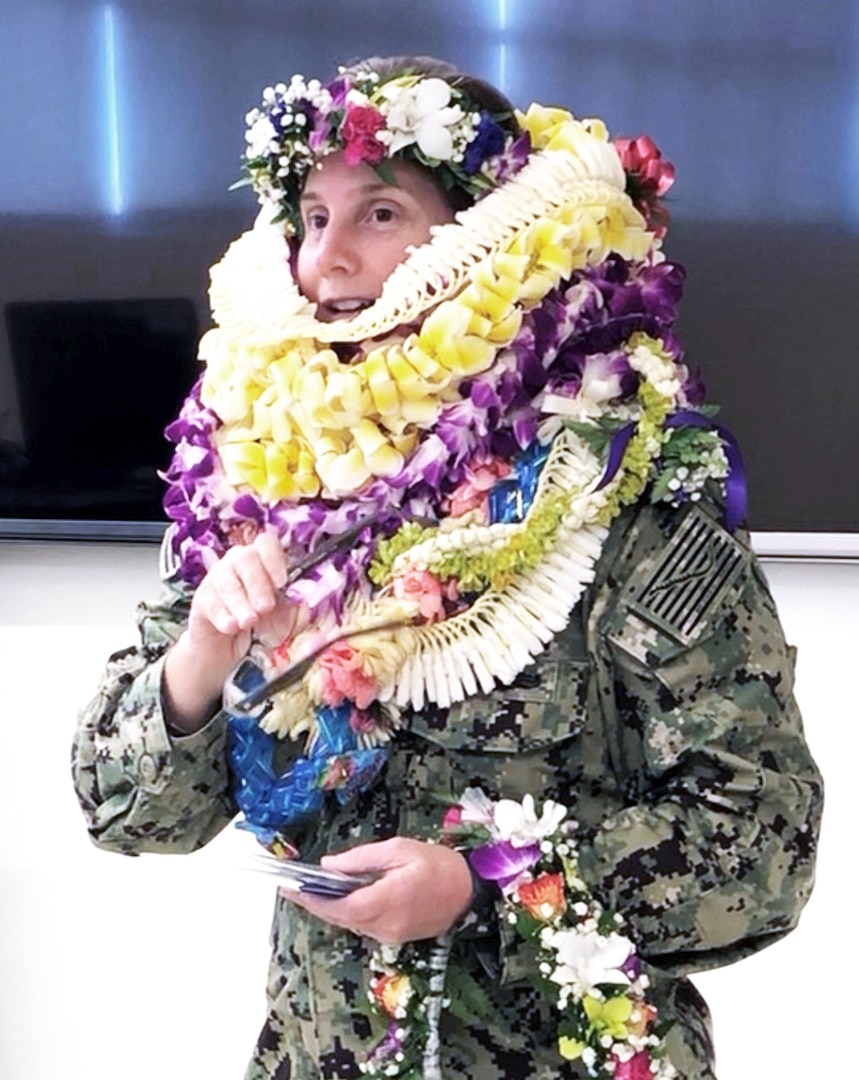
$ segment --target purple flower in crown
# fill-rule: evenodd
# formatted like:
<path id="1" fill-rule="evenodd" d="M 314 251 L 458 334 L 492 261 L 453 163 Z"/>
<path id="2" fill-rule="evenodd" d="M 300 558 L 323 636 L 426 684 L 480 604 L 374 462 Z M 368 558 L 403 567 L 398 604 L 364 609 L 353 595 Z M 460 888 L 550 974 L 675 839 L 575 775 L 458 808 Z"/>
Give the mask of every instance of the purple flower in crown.
<path id="1" fill-rule="evenodd" d="M 504 153 L 500 154 L 494 169 L 496 182 L 500 184 L 505 182 L 508 178 L 518 172 L 527 162 L 531 149 L 531 138 L 529 132 L 525 131 L 516 137 Z"/>
<path id="2" fill-rule="evenodd" d="M 505 134 L 500 125 L 487 113 L 483 113 L 474 136 L 466 151 L 463 163 L 463 169 L 466 174 L 472 175 L 478 171 L 487 159 L 500 155 L 504 151 Z"/>
<path id="3" fill-rule="evenodd" d="M 345 106 L 348 93 L 352 87 L 351 81 L 344 75 L 340 75 L 327 84 L 326 88 L 331 98 L 331 108 L 334 110 L 341 109 Z"/>

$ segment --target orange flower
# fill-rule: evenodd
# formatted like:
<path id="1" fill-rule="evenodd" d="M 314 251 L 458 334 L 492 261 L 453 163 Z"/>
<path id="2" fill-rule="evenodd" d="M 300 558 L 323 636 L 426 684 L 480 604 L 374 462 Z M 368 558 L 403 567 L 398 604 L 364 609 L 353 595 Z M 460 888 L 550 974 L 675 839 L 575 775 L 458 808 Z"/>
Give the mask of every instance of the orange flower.
<path id="1" fill-rule="evenodd" d="M 657 1009 L 644 1001 L 636 1005 L 637 1018 L 627 1022 L 627 1028 L 630 1034 L 640 1038 L 644 1037 L 649 1027 L 657 1017 Z"/>
<path id="2" fill-rule="evenodd" d="M 392 1018 L 402 1018 L 405 1014 L 408 1003 L 412 995 L 412 989 L 409 977 L 402 973 L 388 973 L 375 980 L 372 985 L 372 990 L 377 1002 L 386 1014 Z"/>
<path id="3" fill-rule="evenodd" d="M 566 906 L 563 884 L 563 876 L 559 873 L 552 874 L 544 873 L 534 880 L 520 884 L 518 890 L 518 898 L 530 915 L 542 921 L 548 921 L 565 910 Z"/>

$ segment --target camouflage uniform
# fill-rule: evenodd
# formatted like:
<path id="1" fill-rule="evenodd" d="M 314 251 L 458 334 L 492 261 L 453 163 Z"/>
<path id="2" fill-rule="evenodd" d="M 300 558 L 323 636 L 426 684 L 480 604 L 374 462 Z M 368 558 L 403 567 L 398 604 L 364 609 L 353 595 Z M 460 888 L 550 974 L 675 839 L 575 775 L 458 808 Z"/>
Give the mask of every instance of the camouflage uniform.
<path id="1" fill-rule="evenodd" d="M 395 834 L 430 836 L 441 820 L 438 796 L 458 795 L 468 785 L 480 785 L 491 795 L 518 798 L 529 792 L 566 803 L 578 821 L 582 873 L 599 899 L 622 914 L 654 981 L 649 995 L 663 1018 L 676 1020 L 667 1038 L 670 1058 L 686 1080 L 714 1077 L 707 1007 L 684 975 L 738 959 L 790 931 L 811 889 L 822 788 L 792 695 L 793 654 L 785 645 L 771 596 L 744 537 L 730 538 L 717 524 L 718 507 L 701 503 L 685 511 L 641 505 L 616 520 L 598 563 L 596 579 L 551 647 L 511 685 L 456 705 L 408 716 L 380 782 L 345 808 L 331 804 L 301 839 L 305 858 Z M 143 645 L 112 657 L 97 697 L 83 713 L 74 754 L 75 781 L 94 841 L 121 852 L 190 850 L 207 842 L 234 816 L 224 755 L 225 731 L 214 723 L 188 738 L 172 738 L 165 729 L 159 694 L 162 654 L 183 628 L 191 596 L 165 568 L 168 592 L 160 604 L 139 609 Z M 246 1080 L 324 1077 L 358 1078 L 358 1063 L 372 1043 L 364 975 L 370 943 L 323 923 L 278 899 L 274 917 L 267 1015 Z M 446 1074 L 484 1080 L 586 1076 L 582 1065 L 560 1063 L 550 1015 L 525 981 L 531 959 L 490 913 L 456 935 L 454 946 L 490 993 L 495 1020 L 467 1025 L 446 1013 L 442 1026 Z"/>

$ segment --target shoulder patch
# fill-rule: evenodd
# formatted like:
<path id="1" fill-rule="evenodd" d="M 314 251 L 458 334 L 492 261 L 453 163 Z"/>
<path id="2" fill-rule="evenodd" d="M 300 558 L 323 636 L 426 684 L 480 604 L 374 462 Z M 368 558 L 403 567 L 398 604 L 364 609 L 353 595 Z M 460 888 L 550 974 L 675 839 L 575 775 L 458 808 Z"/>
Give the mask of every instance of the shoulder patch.
<path id="1" fill-rule="evenodd" d="M 692 644 L 707 628 L 714 613 L 718 611 L 747 562 L 748 554 L 735 539 L 694 504 L 669 540 L 638 595 L 630 607 L 639 617 L 684 646 Z"/>

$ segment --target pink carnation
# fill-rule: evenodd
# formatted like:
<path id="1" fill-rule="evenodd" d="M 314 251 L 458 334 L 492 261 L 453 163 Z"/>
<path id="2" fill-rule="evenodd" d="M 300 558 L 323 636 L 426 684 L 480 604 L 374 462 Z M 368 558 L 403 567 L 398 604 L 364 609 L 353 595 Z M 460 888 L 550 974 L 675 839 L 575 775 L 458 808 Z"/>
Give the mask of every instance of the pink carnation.
<path id="1" fill-rule="evenodd" d="M 342 641 L 331 646 L 322 653 L 318 660 L 322 682 L 321 698 L 324 704 L 335 707 L 348 699 L 360 710 L 368 708 L 378 695 L 378 687 L 375 679 L 364 671 L 362 656 L 350 643 Z"/>
<path id="2" fill-rule="evenodd" d="M 376 138 L 376 133 L 385 128 L 386 122 L 381 113 L 371 106 L 357 105 L 348 105 L 346 115 L 340 129 L 340 133 L 344 143 L 344 156 L 348 165 L 356 165 L 364 161 L 370 165 L 378 164 L 386 155 L 386 146 Z"/>
<path id="3" fill-rule="evenodd" d="M 614 1080 L 653 1080 L 653 1073 L 651 1066 L 648 1051 L 640 1051 L 624 1062 L 614 1057 L 616 1067 L 614 1073 Z"/>
<path id="4" fill-rule="evenodd" d="M 443 588 L 441 582 L 430 572 L 425 570 L 411 569 L 401 576 L 394 579 L 394 595 L 398 598 L 418 603 L 421 616 L 427 623 L 432 623 L 446 617 L 443 601 Z"/>
<path id="5" fill-rule="evenodd" d="M 466 477 L 448 499 L 450 516 L 455 518 L 460 517 L 474 509 L 482 509 L 484 518 L 488 518 L 487 505 L 487 495 L 498 479 L 506 477 L 512 471 L 509 463 L 498 457 L 488 457 L 481 460 L 477 459 L 466 468 Z"/>

